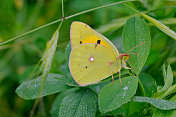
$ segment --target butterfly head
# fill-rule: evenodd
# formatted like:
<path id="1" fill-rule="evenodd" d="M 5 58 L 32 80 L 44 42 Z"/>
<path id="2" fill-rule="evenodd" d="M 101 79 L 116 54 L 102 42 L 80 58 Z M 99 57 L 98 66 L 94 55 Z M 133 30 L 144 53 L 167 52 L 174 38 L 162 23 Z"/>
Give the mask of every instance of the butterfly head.
<path id="1" fill-rule="evenodd" d="M 122 61 L 126 61 L 125 62 L 129 60 L 130 55 L 129 54 L 126 54 L 122 55 Z"/>
<path id="2" fill-rule="evenodd" d="M 129 59 L 130 55 L 128 54 L 120 54 L 119 58 L 121 59 L 122 65 L 123 67 L 126 66 L 126 63 Z"/>

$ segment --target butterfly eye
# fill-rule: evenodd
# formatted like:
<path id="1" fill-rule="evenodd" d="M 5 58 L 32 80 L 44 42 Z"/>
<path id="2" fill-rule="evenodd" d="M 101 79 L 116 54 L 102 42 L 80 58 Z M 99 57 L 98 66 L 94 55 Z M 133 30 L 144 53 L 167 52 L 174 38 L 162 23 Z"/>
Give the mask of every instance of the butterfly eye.
<path id="1" fill-rule="evenodd" d="M 80 44 L 82 44 L 82 41 L 80 41 Z"/>
<path id="2" fill-rule="evenodd" d="M 101 42 L 101 40 L 97 40 L 97 44 L 100 44 Z"/>
<path id="3" fill-rule="evenodd" d="M 123 59 L 125 61 L 127 61 L 129 58 L 129 56 L 124 56 Z"/>

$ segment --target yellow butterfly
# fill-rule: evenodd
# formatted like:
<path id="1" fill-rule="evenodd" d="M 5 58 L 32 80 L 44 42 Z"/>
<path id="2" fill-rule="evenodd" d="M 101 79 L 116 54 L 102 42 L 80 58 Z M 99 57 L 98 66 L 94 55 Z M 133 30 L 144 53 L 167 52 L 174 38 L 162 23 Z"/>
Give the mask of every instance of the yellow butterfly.
<path id="1" fill-rule="evenodd" d="M 84 23 L 75 21 L 71 25 L 70 33 L 71 47 L 71 52 L 69 62 L 69 66 L 72 76 L 76 82 L 77 83 L 81 86 L 87 86 L 85 85 L 95 84 L 106 78 L 110 76 L 112 76 L 113 81 L 112 85 L 114 81 L 113 74 L 119 72 L 119 78 L 121 83 L 120 74 L 121 68 L 130 69 L 133 73 L 132 69 L 126 66 L 126 62 L 128 62 L 129 56 L 130 58 L 129 54 L 124 54 L 120 53 L 112 42 L 102 35 L 97 32 L 93 29 Z M 144 42 L 138 45 L 138 46 L 144 43 L 146 42 Z M 137 47 L 137 46 L 133 48 L 133 49 Z M 136 53 L 132 53 L 130 54 L 134 54 Z"/>

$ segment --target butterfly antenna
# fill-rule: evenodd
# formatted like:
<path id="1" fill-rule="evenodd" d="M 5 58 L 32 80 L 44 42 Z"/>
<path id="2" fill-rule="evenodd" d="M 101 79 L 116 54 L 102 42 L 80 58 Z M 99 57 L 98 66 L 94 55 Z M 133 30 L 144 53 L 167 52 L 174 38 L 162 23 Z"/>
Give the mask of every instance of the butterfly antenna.
<path id="1" fill-rule="evenodd" d="M 128 53 L 139 46 L 145 43 L 145 41 L 140 44 L 136 46 L 127 52 Z M 138 55 L 136 53 L 129 53 L 131 54 L 135 54 Z"/>
<path id="2" fill-rule="evenodd" d="M 129 54 L 140 55 L 137 53 L 127 53 Z"/>

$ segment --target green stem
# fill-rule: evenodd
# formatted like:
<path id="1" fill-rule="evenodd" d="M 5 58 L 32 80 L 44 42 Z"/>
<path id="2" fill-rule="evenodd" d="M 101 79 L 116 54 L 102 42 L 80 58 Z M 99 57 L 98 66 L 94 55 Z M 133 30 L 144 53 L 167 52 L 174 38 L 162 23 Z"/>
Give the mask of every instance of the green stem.
<path id="1" fill-rule="evenodd" d="M 59 19 L 54 21 L 47 24 L 34 29 L 29 31 L 17 36 L 6 41 L 0 42 L 0 46 L 6 44 L 15 40 L 24 36 L 33 32 L 41 29 L 56 23 L 61 21 L 63 19 L 61 18 Z M 74 14 L 65 18 L 65 19 L 69 19 L 76 16 L 86 13 L 93 11 L 98 9 L 107 7 L 115 5 L 124 3 L 134 1 L 138 1 L 136 0 L 127 0 L 129 1 L 124 1 L 116 2 L 111 4 L 105 5 L 98 7 L 93 8 L 85 11 Z M 63 10 L 62 13 L 64 13 Z"/>
<path id="2" fill-rule="evenodd" d="M 142 91 L 143 95 L 146 96 L 146 94 L 143 86 L 139 78 L 138 77 L 138 81 Z"/>
<path id="3" fill-rule="evenodd" d="M 140 13 L 140 12 L 133 8 L 125 4 L 122 4 L 125 6 L 131 9 L 131 10 L 137 12 L 135 13 Z"/>
<path id="4" fill-rule="evenodd" d="M 64 19 L 64 7 L 63 0 L 62 1 L 62 16 Z"/>
<path id="5" fill-rule="evenodd" d="M 24 33 L 15 37 L 3 42 L 0 42 L 0 46 L 8 43 L 13 41 L 26 35 L 41 29 L 56 23 L 62 20 L 63 19 L 60 19 L 56 20 L 47 24 L 34 29 Z"/>
<path id="6" fill-rule="evenodd" d="M 94 8 L 84 11 L 74 14 L 65 18 L 65 19 L 69 19 L 76 16 L 89 12 L 102 8 L 107 7 L 114 5 L 121 4 L 126 2 L 137 1 L 135 0 L 129 0 L 127 1 L 123 1 L 117 2 L 110 4 L 105 5 L 98 7 Z"/>

